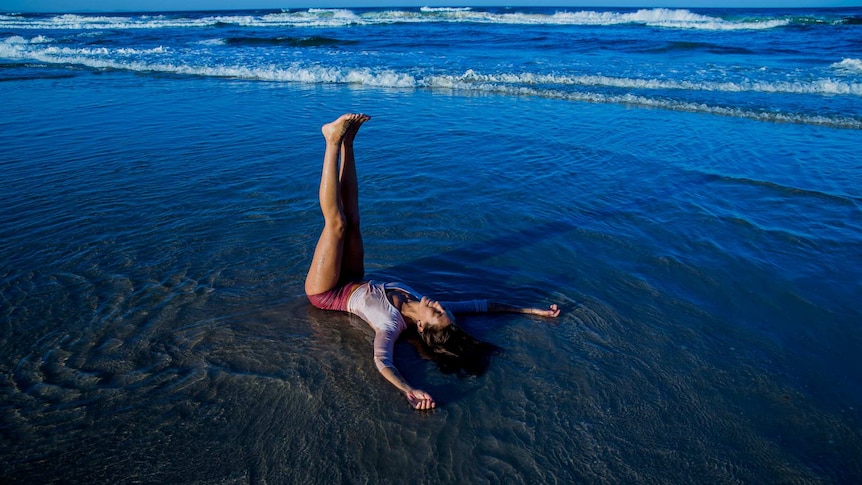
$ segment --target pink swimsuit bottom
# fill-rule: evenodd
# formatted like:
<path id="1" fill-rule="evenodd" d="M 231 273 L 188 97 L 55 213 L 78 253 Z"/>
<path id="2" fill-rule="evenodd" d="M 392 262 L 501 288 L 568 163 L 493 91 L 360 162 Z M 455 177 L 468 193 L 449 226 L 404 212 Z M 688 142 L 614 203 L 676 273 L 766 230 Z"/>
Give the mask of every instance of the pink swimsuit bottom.
<path id="1" fill-rule="evenodd" d="M 339 286 L 325 292 L 307 296 L 312 305 L 318 308 L 326 310 L 347 311 L 348 305 L 348 301 L 353 290 L 356 286 L 358 282 L 350 282 Z"/>

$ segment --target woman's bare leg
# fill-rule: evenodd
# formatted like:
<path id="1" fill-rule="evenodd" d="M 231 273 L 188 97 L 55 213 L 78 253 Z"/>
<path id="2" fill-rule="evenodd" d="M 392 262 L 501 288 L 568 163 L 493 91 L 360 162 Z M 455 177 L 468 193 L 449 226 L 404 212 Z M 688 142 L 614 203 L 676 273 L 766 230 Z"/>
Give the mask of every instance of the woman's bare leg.
<path id="1" fill-rule="evenodd" d="M 351 127 L 361 119 L 361 115 L 353 114 L 345 114 L 334 121 L 323 126 L 321 130 L 325 138 L 326 144 L 319 193 L 320 204 L 324 219 L 324 227 L 318 240 L 305 283 L 306 294 L 311 295 L 329 291 L 337 286 L 340 278 L 346 227 L 346 222 L 342 204 L 339 177 L 338 160 L 344 138 Z"/>
<path id="2" fill-rule="evenodd" d="M 362 123 L 370 119 L 368 115 L 363 115 L 360 119 L 350 127 L 344 137 L 341 147 L 341 171 L 340 180 L 342 207 L 346 224 L 341 273 L 342 283 L 360 280 L 364 277 L 364 247 L 360 227 L 360 220 L 358 198 L 358 184 L 356 172 L 353 144 L 354 139 Z"/>

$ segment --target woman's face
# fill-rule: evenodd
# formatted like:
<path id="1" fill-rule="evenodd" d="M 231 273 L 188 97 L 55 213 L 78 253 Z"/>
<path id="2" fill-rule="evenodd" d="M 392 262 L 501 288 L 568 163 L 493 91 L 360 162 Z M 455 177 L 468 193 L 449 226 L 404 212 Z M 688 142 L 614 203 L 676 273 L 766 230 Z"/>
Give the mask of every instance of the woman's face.
<path id="1" fill-rule="evenodd" d="M 454 319 L 451 313 L 447 311 L 436 301 L 423 296 L 420 302 L 419 317 L 417 320 L 417 328 L 420 333 L 429 328 L 441 329 L 453 324 Z"/>

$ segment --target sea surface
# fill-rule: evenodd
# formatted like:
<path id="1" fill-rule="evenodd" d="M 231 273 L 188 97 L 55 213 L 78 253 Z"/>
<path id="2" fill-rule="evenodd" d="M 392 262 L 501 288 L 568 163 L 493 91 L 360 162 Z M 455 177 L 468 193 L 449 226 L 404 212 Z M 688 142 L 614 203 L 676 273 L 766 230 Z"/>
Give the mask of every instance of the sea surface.
<path id="1" fill-rule="evenodd" d="M 862 470 L 862 9 L 734 10 L 526 8 L 419 8 L 104 14 L 0 13 L 0 483 L 861 483 Z M 356 141 L 367 270 L 378 280 L 401 280 L 438 299 L 483 297 L 519 305 L 561 305 L 563 313 L 556 321 L 518 315 L 475 315 L 458 319 L 473 335 L 503 347 L 484 376 L 465 379 L 443 374 L 406 342 L 398 343 L 396 362 L 410 382 L 433 394 L 440 407 L 419 413 L 376 372 L 371 357 L 372 331 L 355 317 L 313 309 L 303 295 L 303 281 L 322 222 L 316 198 L 323 147 L 320 125 L 349 110 L 371 114 Z"/>

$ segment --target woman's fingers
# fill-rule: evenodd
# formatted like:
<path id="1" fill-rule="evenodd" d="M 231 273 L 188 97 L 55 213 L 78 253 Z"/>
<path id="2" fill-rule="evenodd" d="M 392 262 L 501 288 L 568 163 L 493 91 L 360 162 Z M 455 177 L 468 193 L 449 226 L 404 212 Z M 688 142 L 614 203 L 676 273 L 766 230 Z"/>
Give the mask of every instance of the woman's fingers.
<path id="1" fill-rule="evenodd" d="M 414 390 L 407 393 L 406 396 L 411 405 L 416 409 L 421 410 L 426 410 L 434 408 L 436 404 L 431 396 L 423 391 L 419 390 Z"/>
<path id="2" fill-rule="evenodd" d="M 547 317 L 555 318 L 559 316 L 561 312 L 557 304 L 553 304 L 547 309 L 532 309 L 532 313 L 536 315 Z"/>

